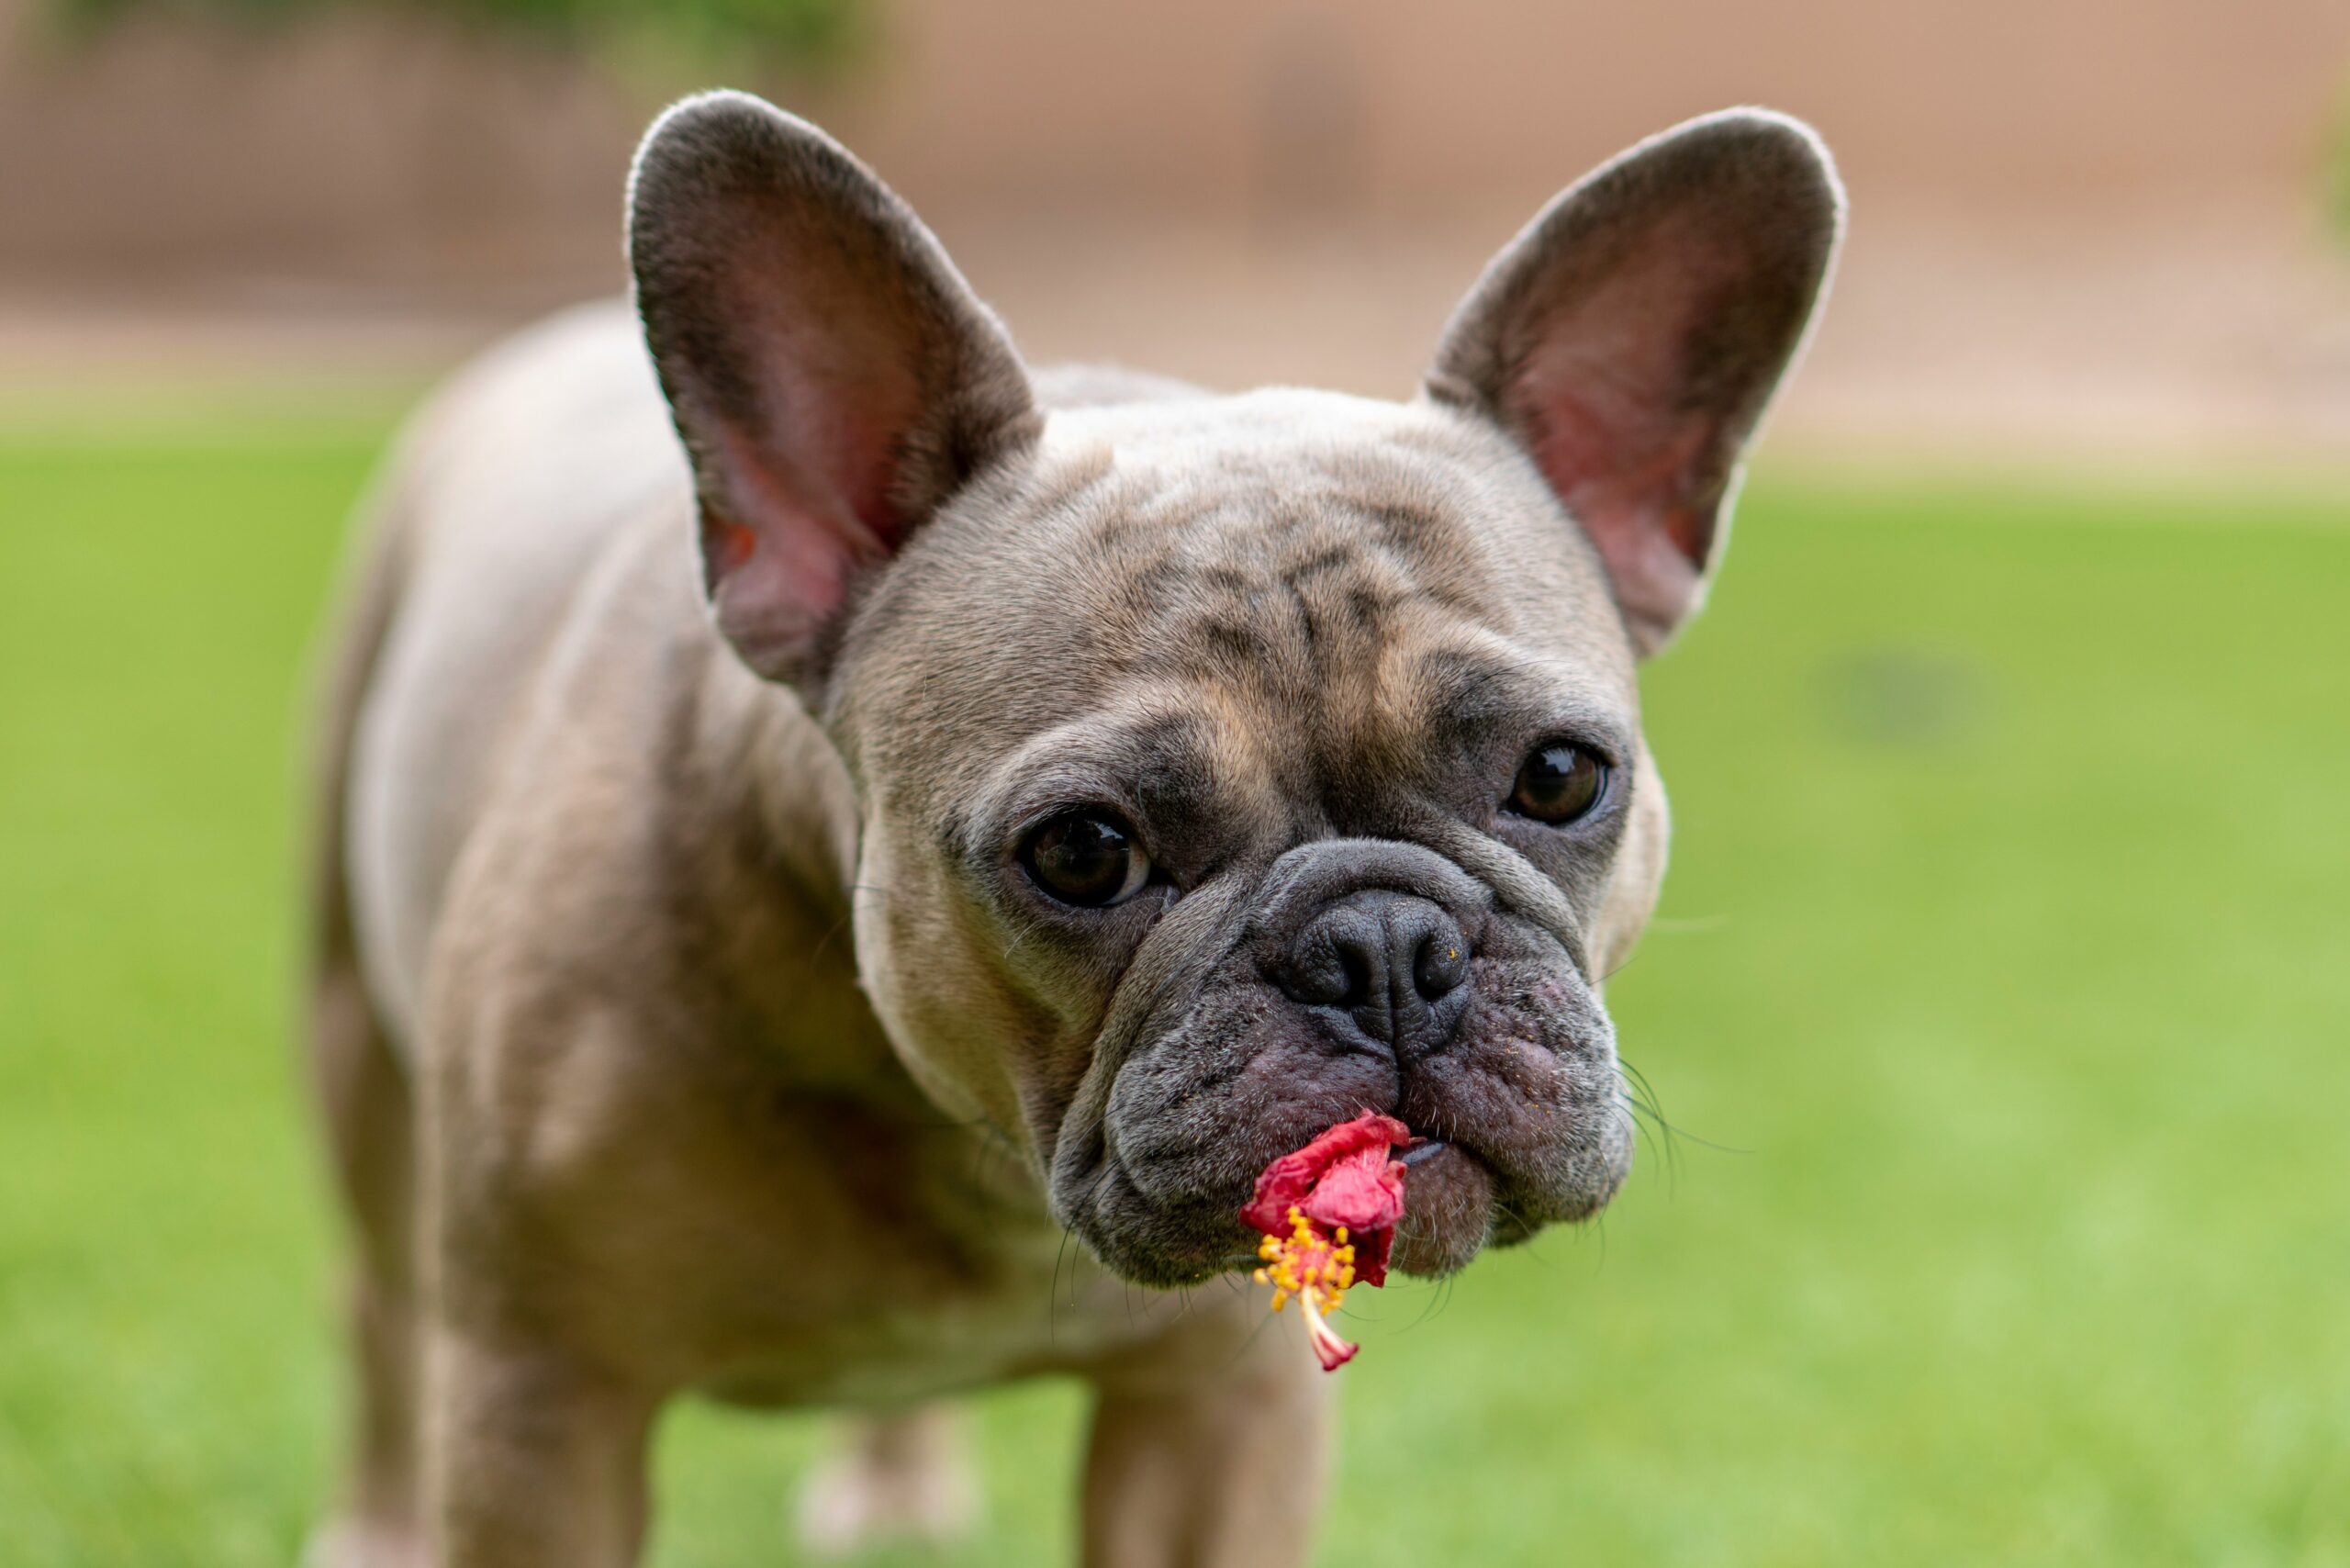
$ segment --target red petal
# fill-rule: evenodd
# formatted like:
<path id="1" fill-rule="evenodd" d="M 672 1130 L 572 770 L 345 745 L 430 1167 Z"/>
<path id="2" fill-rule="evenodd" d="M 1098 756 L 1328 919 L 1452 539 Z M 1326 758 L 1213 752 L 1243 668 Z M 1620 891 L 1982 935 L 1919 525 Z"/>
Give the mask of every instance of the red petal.
<path id="1" fill-rule="evenodd" d="M 1375 1287 L 1383 1285 L 1393 1241 L 1393 1230 L 1389 1228 L 1363 1233 L 1352 1238 L 1356 1250 L 1355 1271 L 1358 1282 Z"/>
<path id="2" fill-rule="evenodd" d="M 1409 1128 L 1395 1117 L 1365 1112 L 1353 1119 L 1332 1127 L 1296 1153 L 1311 1160 L 1317 1173 L 1348 1156 L 1371 1149 L 1384 1150 L 1392 1147 L 1408 1145 L 1415 1141 Z"/>
<path id="3" fill-rule="evenodd" d="M 1366 1149 L 1330 1167 L 1300 1206 L 1307 1216 L 1324 1226 L 1362 1231 L 1392 1227 L 1400 1218 L 1404 1210 L 1403 1165 L 1389 1159 L 1386 1148 Z"/>
<path id="4" fill-rule="evenodd" d="M 1302 1203 L 1312 1188 L 1315 1173 L 1308 1168 L 1304 1150 L 1276 1159 L 1258 1178 L 1252 1200 L 1241 1212 L 1241 1218 L 1250 1226 L 1268 1235 L 1285 1235 L 1289 1228 L 1288 1211 Z"/>
<path id="5" fill-rule="evenodd" d="M 1259 1231 L 1277 1237 L 1288 1233 L 1290 1208 L 1298 1207 L 1325 1230 L 1346 1226 L 1357 1242 L 1357 1275 L 1374 1286 L 1383 1281 L 1393 1226 L 1400 1218 L 1404 1208 L 1403 1165 L 1389 1159 L 1390 1149 L 1414 1141 L 1407 1126 L 1396 1118 L 1368 1113 L 1331 1128 L 1304 1148 L 1272 1161 L 1259 1176 L 1251 1203 L 1240 1212 L 1244 1221 Z"/>

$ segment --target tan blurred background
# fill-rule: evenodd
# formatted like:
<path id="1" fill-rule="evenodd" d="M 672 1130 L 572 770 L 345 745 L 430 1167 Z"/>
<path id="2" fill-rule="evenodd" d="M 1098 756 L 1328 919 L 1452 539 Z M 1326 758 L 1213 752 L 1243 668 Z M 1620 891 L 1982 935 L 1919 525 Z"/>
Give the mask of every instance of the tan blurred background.
<path id="1" fill-rule="evenodd" d="M 839 133 L 916 203 L 1035 357 L 1105 356 L 1227 386 L 1288 379 L 1401 393 L 1449 307 L 1485 256 L 1556 187 L 1623 144 L 1690 115 L 1736 102 L 1763 102 L 1813 120 L 1843 162 L 1855 217 L 1836 303 L 1779 423 L 1783 443 L 1841 451 L 2337 464 L 2350 452 L 2350 236 L 2327 216 L 2329 168 L 2350 95 L 2350 4 L 2343 0 L 1997 0 L 1912 6 L 1873 0 L 1664 0 L 1607 6 L 1516 0 L 1203 0 L 1160 6 L 1063 0 L 877 0 L 845 59 L 799 71 L 647 61 L 610 45 L 584 51 L 400 9 L 339 8 L 261 28 L 151 7 L 90 37 L 65 40 L 31 0 L 0 0 L 0 389 L 17 409 L 183 385 L 405 389 L 534 311 L 619 286 L 620 185 L 634 137 L 669 92 L 720 82 L 760 88 Z"/>

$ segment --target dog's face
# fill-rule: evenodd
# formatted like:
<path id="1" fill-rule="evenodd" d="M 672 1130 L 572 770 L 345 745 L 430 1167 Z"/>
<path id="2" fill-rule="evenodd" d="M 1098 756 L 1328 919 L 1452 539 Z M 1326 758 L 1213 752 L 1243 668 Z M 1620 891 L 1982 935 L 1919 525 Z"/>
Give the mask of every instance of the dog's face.
<path id="1" fill-rule="evenodd" d="M 855 927 L 864 982 L 910 1070 L 948 1113 L 992 1122 L 1047 1180 L 1055 1213 L 1117 1272 L 1159 1285 L 1215 1274 L 1249 1256 L 1237 1212 L 1266 1161 L 1364 1109 L 1398 1114 L 1419 1136 L 1397 1266 L 1430 1273 L 1604 1205 L 1629 1167 L 1632 1136 L 1600 987 L 1646 921 L 1664 864 L 1665 802 L 1640 734 L 1635 665 L 1695 609 L 1719 544 L 1739 452 L 1798 342 L 1836 241 L 1839 196 L 1816 141 L 1773 116 L 1717 116 L 1634 151 L 1560 198 L 1490 269 L 1447 330 L 1423 398 L 1404 406 L 1291 390 L 1052 408 L 912 215 L 822 135 L 751 100 L 722 95 L 673 110 L 648 140 L 635 184 L 632 237 L 647 331 L 701 485 L 705 573 L 718 624 L 754 669 L 796 685 L 842 747 L 863 802 Z"/>
<path id="2" fill-rule="evenodd" d="M 1055 413 L 1025 461 L 947 508 L 873 592 L 843 654 L 838 721 L 867 787 L 859 951 L 885 1019 L 962 1105 L 1013 1127 L 1049 1167 L 1057 1213 L 1123 1274 L 1160 1282 L 1214 1273 L 1249 1250 L 1234 1214 L 1265 1162 L 1364 1108 L 1394 1113 L 1435 1144 L 1416 1153 L 1399 1265 L 1427 1271 L 1464 1262 L 1488 1234 L 1509 1238 L 1597 1209 L 1623 1177 L 1631 1149 L 1598 982 L 1645 916 L 1662 860 L 1663 801 L 1641 745 L 1632 657 L 1598 560 L 1533 471 L 1489 423 L 1442 409 L 1277 392 Z"/>

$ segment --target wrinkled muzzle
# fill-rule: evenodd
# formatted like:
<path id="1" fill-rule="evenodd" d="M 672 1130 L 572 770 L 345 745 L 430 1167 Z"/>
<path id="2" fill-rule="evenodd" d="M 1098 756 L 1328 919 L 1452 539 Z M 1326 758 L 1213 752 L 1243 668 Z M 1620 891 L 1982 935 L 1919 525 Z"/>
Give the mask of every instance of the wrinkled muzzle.
<path id="1" fill-rule="evenodd" d="M 1561 933 L 1501 903 L 1491 888 L 1430 848 L 1387 840 L 1331 840 L 1289 850 L 1209 929 L 1183 933 L 1191 950 L 1163 966 L 1156 994 L 1113 1016 L 1056 1144 L 1052 1193 L 1058 1216 L 1113 1270 L 1142 1283 L 1178 1284 L 1249 1263 L 1252 1238 L 1237 1217 L 1264 1164 L 1364 1110 L 1399 1116 L 1424 1143 L 1408 1153 L 1407 1204 L 1393 1263 L 1409 1273 L 1439 1274 L 1462 1266 L 1488 1241 L 1519 1241 L 1550 1222 L 1584 1218 L 1605 1204 L 1629 1169 L 1632 1127 L 1617 1078 L 1612 1027 Z"/>

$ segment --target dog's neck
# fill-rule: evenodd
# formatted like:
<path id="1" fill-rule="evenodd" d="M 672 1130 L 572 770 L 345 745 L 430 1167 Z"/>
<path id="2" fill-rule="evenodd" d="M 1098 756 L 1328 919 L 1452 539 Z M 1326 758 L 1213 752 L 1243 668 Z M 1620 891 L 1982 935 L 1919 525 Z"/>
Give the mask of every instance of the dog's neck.
<path id="1" fill-rule="evenodd" d="M 777 1070 L 799 1087 L 870 1098 L 878 1109 L 928 1108 L 905 1073 L 858 988 L 853 932 L 858 809 L 847 770 L 826 736 L 789 691 L 756 678 L 704 628 L 677 758 L 664 772 L 676 794 L 664 810 L 677 865 L 674 895 L 694 905 L 690 922 L 713 935 L 690 958 L 711 996 L 739 1016 L 734 1025 L 772 1039 Z"/>

